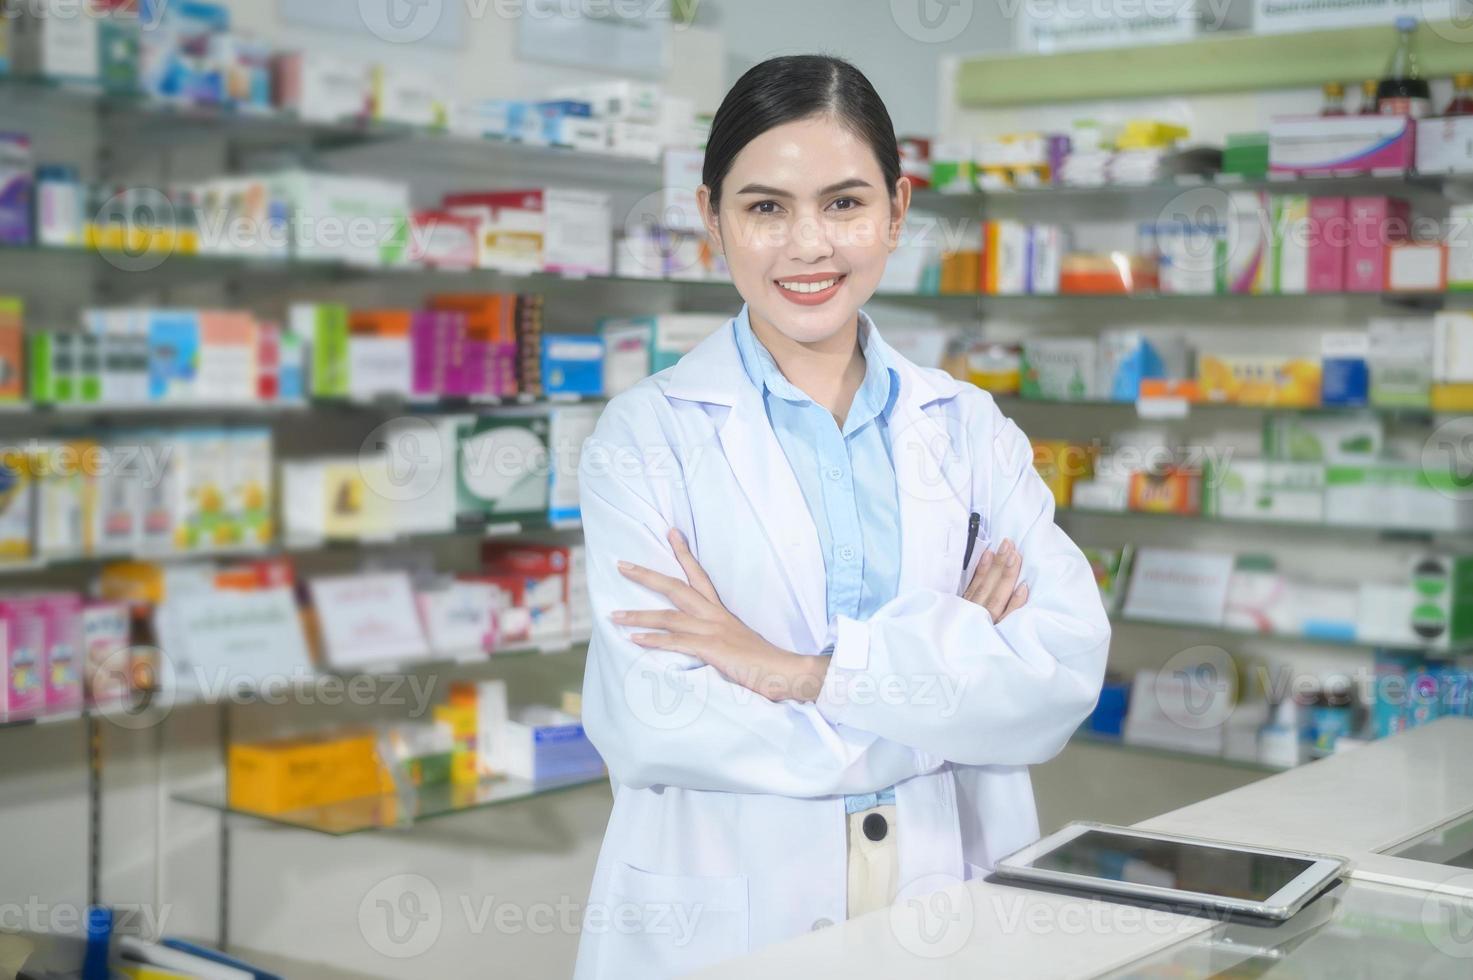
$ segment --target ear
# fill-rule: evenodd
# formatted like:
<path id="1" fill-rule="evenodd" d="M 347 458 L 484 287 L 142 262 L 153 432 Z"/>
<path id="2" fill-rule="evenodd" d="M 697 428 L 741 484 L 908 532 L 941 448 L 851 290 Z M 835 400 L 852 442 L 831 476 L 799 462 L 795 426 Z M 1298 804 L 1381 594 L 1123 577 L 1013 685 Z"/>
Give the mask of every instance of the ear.
<path id="1" fill-rule="evenodd" d="M 903 176 L 897 180 L 894 193 L 891 198 L 891 213 L 886 242 L 888 250 L 893 253 L 898 246 L 902 229 L 912 201 L 912 183 L 908 177 Z"/>
<path id="2" fill-rule="evenodd" d="M 696 199 L 699 211 L 706 229 L 712 249 L 719 254 L 724 254 L 724 247 L 722 241 L 718 215 L 711 209 L 711 195 L 710 188 L 703 183 L 696 191 Z"/>

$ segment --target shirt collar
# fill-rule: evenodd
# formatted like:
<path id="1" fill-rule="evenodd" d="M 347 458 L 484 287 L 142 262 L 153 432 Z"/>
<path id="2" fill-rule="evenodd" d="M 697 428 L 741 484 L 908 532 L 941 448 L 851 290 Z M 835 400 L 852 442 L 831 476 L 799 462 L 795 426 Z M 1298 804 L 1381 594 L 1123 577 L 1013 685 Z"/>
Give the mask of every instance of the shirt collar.
<path id="1" fill-rule="evenodd" d="M 859 337 L 866 364 L 866 372 L 845 421 L 844 432 L 850 432 L 878 416 L 888 416 L 898 394 L 899 375 L 889 364 L 880 344 L 874 342 L 873 321 L 861 310 L 859 314 Z M 750 322 L 748 308 L 745 303 L 735 321 L 736 342 L 744 370 L 753 385 L 785 400 L 801 404 L 813 402 L 810 397 L 791 383 L 782 373 L 770 352 L 756 337 Z"/>

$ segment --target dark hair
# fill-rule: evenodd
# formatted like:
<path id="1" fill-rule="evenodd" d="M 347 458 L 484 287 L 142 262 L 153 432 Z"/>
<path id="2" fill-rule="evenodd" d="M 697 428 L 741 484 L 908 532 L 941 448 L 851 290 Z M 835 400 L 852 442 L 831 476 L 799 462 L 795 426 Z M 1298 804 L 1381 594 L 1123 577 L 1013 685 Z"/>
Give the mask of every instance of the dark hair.
<path id="1" fill-rule="evenodd" d="M 902 172 L 893 123 L 882 100 L 864 74 L 846 60 L 817 54 L 774 57 L 749 69 L 728 92 L 713 119 L 703 163 L 703 183 L 710 189 L 712 210 L 718 209 L 723 181 L 740 151 L 756 137 L 779 125 L 819 115 L 831 115 L 870 145 L 882 170 L 887 192 L 892 194 Z"/>

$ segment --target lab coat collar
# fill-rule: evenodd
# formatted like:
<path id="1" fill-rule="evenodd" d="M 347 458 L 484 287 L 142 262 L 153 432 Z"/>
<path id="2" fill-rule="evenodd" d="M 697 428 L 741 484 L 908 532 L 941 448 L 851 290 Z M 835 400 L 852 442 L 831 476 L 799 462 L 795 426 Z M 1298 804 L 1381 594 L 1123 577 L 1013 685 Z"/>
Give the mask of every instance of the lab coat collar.
<path id="1" fill-rule="evenodd" d="M 667 397 L 735 407 L 754 389 L 743 367 L 736 343 L 736 317 L 701 342 L 676 363 L 666 390 Z M 954 379 L 928 375 L 888 345 L 870 317 L 861 310 L 859 314 L 868 333 L 869 343 L 881 352 L 883 361 L 897 372 L 901 384 L 896 406 L 908 415 L 937 400 L 955 396 L 960 388 Z M 747 308 L 744 304 L 739 317 L 747 316 Z"/>

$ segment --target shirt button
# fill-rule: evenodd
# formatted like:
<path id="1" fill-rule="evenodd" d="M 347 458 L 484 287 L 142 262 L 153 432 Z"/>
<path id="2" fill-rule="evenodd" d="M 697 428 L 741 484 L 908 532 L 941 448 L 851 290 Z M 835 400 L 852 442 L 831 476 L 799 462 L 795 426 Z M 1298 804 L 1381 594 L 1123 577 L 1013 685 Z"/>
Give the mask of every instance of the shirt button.
<path id="1" fill-rule="evenodd" d="M 855 552 L 853 548 L 849 546 L 845 546 L 839 550 L 839 557 L 845 561 L 849 561 L 854 558 Z"/>
<path id="2" fill-rule="evenodd" d="M 836 481 L 841 479 L 843 475 L 842 469 L 838 467 L 830 467 L 827 471 L 827 476 L 832 480 Z"/>
<path id="3" fill-rule="evenodd" d="M 812 923 L 811 927 L 811 931 L 815 931 L 832 926 L 834 924 L 833 921 L 827 918 L 819 918 Z"/>
<path id="4" fill-rule="evenodd" d="M 872 813 L 866 816 L 862 824 L 862 830 L 867 839 L 873 842 L 879 842 L 884 840 L 888 831 L 888 824 L 884 816 L 878 813 Z"/>

